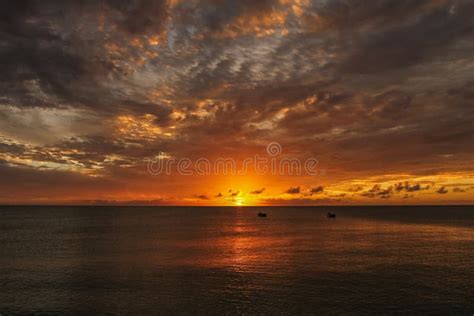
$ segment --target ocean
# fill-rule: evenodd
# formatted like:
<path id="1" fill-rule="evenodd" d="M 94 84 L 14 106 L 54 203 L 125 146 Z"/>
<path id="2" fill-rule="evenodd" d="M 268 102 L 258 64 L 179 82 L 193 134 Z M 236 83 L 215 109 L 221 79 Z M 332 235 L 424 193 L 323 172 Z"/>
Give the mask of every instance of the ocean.
<path id="1" fill-rule="evenodd" d="M 109 315 L 194 314 L 239 315 L 441 314 L 474 315 L 474 206 L 370 207 L 146 207 L 0 206 L 0 315 L 19 314 L 105 314 Z M 326 212 L 337 213 L 337 219 L 327 219 Z M 268 218 L 257 217 L 258 211 L 266 211 Z"/>

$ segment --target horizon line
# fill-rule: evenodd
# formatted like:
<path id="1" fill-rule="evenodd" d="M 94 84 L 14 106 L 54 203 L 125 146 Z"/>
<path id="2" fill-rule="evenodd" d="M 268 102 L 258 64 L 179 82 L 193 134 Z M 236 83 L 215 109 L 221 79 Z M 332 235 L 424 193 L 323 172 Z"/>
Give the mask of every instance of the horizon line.
<path id="1" fill-rule="evenodd" d="M 335 204 L 329 205 L 280 205 L 157 205 L 135 204 L 0 204 L 0 207 L 13 207 L 17 206 L 38 207 L 109 207 L 183 207 L 206 208 L 210 207 L 219 208 L 239 208 L 262 207 L 418 207 L 450 207 L 457 206 L 461 207 L 474 206 L 474 202 L 473 204 L 372 204 L 334 205 Z"/>

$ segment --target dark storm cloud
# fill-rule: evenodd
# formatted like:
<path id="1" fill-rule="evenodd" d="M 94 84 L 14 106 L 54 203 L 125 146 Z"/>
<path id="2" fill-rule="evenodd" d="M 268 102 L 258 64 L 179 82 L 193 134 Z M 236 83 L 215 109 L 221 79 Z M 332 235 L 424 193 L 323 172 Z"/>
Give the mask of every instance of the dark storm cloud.
<path id="1" fill-rule="evenodd" d="M 349 187 L 348 190 L 350 192 L 358 192 L 363 190 L 364 188 L 361 186 L 352 186 L 354 187 Z"/>
<path id="2" fill-rule="evenodd" d="M 464 100 L 469 101 L 473 100 L 474 98 L 474 80 L 469 80 L 469 81 L 461 85 L 461 86 L 450 89 L 447 91 L 448 95 L 461 96 Z"/>
<path id="3" fill-rule="evenodd" d="M 0 84 L 4 91 L 0 99 L 3 103 L 25 107 L 31 106 L 54 107 L 74 106 L 88 108 L 102 115 L 121 113 L 154 114 L 161 120 L 156 123 L 166 122 L 171 109 L 159 103 L 152 102 L 141 91 L 134 89 L 124 92 L 124 82 L 129 75 L 125 67 L 130 63 L 124 55 L 122 64 L 108 57 L 104 48 L 107 36 L 122 46 L 128 45 L 119 39 L 125 36 L 98 32 L 100 15 L 104 13 L 111 24 L 115 24 L 129 34 L 144 34 L 153 29 L 155 33 L 161 30 L 166 18 L 166 1 L 110 1 L 106 3 L 89 1 L 81 4 L 69 2 L 47 1 L 13 1 L 1 7 L 2 20 L 0 32 L 3 38 L 0 47 L 0 65 L 1 69 Z M 84 20 L 78 19 L 83 14 Z M 129 54 L 135 53 L 130 49 Z"/>
<path id="4" fill-rule="evenodd" d="M 18 43 L 13 45 L 7 44 L 0 48 L 0 56 L 2 73 L 0 79 L 3 92 L 1 99 L 2 103 L 26 106 L 53 106 L 57 105 L 56 94 L 64 96 L 68 93 L 65 88 L 66 84 L 73 80 L 73 76 L 82 76 L 81 68 L 83 64 L 81 57 L 75 56 L 70 54 L 59 52 L 54 48 L 39 48 L 34 43 L 26 42 L 30 39 L 20 40 L 24 43 Z M 42 90 L 46 92 L 46 96 L 38 95 L 34 93 L 35 84 Z"/>
<path id="5" fill-rule="evenodd" d="M 26 150 L 25 146 L 21 144 L 1 143 L 0 144 L 0 152 L 5 153 L 9 153 L 15 155 L 20 155 L 26 151 Z"/>
<path id="6" fill-rule="evenodd" d="M 414 192 L 423 190 L 427 190 L 431 188 L 431 185 L 428 185 L 424 186 L 419 184 L 421 183 L 411 184 L 407 181 L 403 183 L 402 182 L 398 183 L 394 186 L 395 191 L 400 192 L 404 191 L 407 192 Z"/>
<path id="7" fill-rule="evenodd" d="M 470 1 L 458 1 L 423 14 L 413 21 L 402 21 L 401 25 L 395 26 L 368 36 L 354 53 L 344 64 L 348 70 L 359 73 L 371 73 L 399 69 L 420 63 L 437 56 L 443 57 L 445 48 L 450 44 L 462 38 L 467 38 L 473 34 L 474 22 L 471 17 L 474 10 L 474 3 Z"/>
<path id="8" fill-rule="evenodd" d="M 2 73 L 0 78 L 4 92 L 3 97 L 4 101 L 8 100 L 15 104 L 27 105 L 47 105 L 50 101 L 47 95 L 45 100 L 38 95 L 32 95 L 28 86 L 33 84 L 34 80 L 38 80 L 39 87 L 48 94 L 58 95 L 66 97 L 70 92 L 67 87 L 75 81 L 91 78 L 87 72 L 88 65 L 93 63 L 87 60 L 88 57 L 74 51 L 75 44 L 70 37 L 62 36 L 61 31 L 56 23 L 63 13 L 67 19 L 74 5 L 62 4 L 46 1 L 42 3 L 38 1 L 9 1 L 0 8 L 2 43 L 0 47 L 0 57 Z M 94 66 L 100 69 L 100 63 Z"/>
<path id="9" fill-rule="evenodd" d="M 436 193 L 441 194 L 445 194 L 449 192 L 450 191 L 446 189 L 445 186 L 440 187 L 437 191 L 436 189 Z"/>
<path id="10" fill-rule="evenodd" d="M 231 24 L 238 18 L 247 15 L 262 15 L 274 9 L 278 5 L 278 1 L 272 0 L 251 1 L 245 0 L 240 1 L 226 0 L 204 0 L 202 1 L 183 1 L 179 3 L 175 9 L 179 13 L 176 17 L 176 24 L 177 31 L 181 37 L 191 36 L 195 32 L 211 33 L 219 32 L 226 28 L 232 30 L 239 31 L 238 27 Z M 188 26 L 193 26 L 197 30 L 190 31 Z"/>
<path id="11" fill-rule="evenodd" d="M 381 184 L 376 184 L 370 189 L 364 192 L 360 193 L 361 196 L 371 198 L 389 198 L 397 194 L 404 194 L 400 195 L 403 199 L 410 198 L 414 196 L 413 194 L 419 191 L 428 191 L 428 193 L 432 193 L 445 194 L 450 191 L 444 186 L 439 187 L 439 189 L 435 189 L 435 183 L 433 182 L 423 185 L 419 183 L 411 183 L 407 181 L 405 182 L 400 182 L 393 185 L 390 185 L 385 188 L 383 188 Z M 453 190 L 453 192 L 466 192 L 464 191 L 456 187 Z"/>
<path id="12" fill-rule="evenodd" d="M 316 186 L 318 187 L 313 187 L 309 189 L 309 193 L 312 195 L 314 194 L 318 194 L 324 192 L 324 187 L 320 186 Z"/>
<path id="13" fill-rule="evenodd" d="M 340 157 L 336 159 L 330 158 L 332 162 L 340 161 L 347 166 L 343 159 L 352 160 L 352 167 L 370 168 L 379 169 L 383 166 L 392 169 L 406 169 L 410 165 L 420 165 L 416 168 L 424 166 L 430 169 L 434 165 L 439 165 L 439 156 L 448 161 L 456 157 L 460 160 L 464 160 L 469 156 L 472 128 L 467 122 L 473 111 L 460 97 L 448 97 L 444 91 L 434 91 L 415 96 L 411 93 L 392 91 L 373 96 L 356 95 L 344 102 L 340 101 L 326 106 L 327 102 L 323 98 L 322 105 L 327 108 L 321 112 L 318 101 L 302 110 L 292 111 L 281 121 L 280 126 L 288 129 L 288 133 L 295 137 L 299 134 L 311 133 L 320 139 L 318 150 L 313 154 L 323 158 L 320 153 L 332 153 L 337 151 Z M 358 151 L 359 161 L 353 161 L 354 150 Z M 449 169 L 452 165 L 443 163 L 442 168 Z M 423 161 L 423 164 L 415 163 L 416 160 Z"/>
<path id="14" fill-rule="evenodd" d="M 57 199 L 70 194 L 71 187 L 75 189 L 77 193 L 94 192 L 104 192 L 118 188 L 120 184 L 104 178 L 95 179 L 82 174 L 67 172 L 69 171 L 53 170 L 37 169 L 25 166 L 11 166 L 4 161 L 0 161 L 0 172 L 2 176 L 0 179 L 0 200 L 12 200 L 17 196 L 22 196 L 28 199 L 36 199 L 44 197 L 52 197 L 45 190 L 45 188 L 54 188 L 54 193 Z"/>
<path id="15" fill-rule="evenodd" d="M 199 194 L 201 195 L 195 195 L 196 198 L 202 200 L 209 200 L 210 198 L 209 196 L 204 194 Z"/>
<path id="16" fill-rule="evenodd" d="M 420 13 L 426 6 L 436 6 L 437 2 L 425 0 L 416 1 L 404 0 L 395 1 L 391 0 L 376 0 L 369 2 L 362 0 L 351 0 L 353 1 L 340 0 L 324 1 L 315 0 L 311 1 L 310 10 L 306 11 L 306 17 L 307 27 L 323 27 L 324 30 L 330 27 L 343 31 L 349 30 L 355 26 L 359 27 L 364 26 L 380 27 L 384 25 L 389 25 L 393 23 L 398 23 Z M 317 17 L 312 13 L 318 13 Z M 318 24 L 316 17 L 320 20 Z"/>
<path id="17" fill-rule="evenodd" d="M 167 1 L 163 0 L 152 0 L 154 1 L 144 0 L 133 1 L 127 0 L 107 0 L 106 3 L 112 8 L 120 12 L 117 23 L 120 28 L 121 29 L 132 34 L 155 33 L 153 34 L 160 33 L 163 31 L 166 20 L 168 17 L 168 10 Z"/>
<path id="18" fill-rule="evenodd" d="M 265 190 L 265 188 L 260 189 L 249 192 L 252 194 L 260 194 L 264 192 Z"/>
<path id="19" fill-rule="evenodd" d="M 65 168 L 76 169 L 86 171 L 101 170 L 102 173 L 108 173 L 110 177 L 115 177 L 127 172 L 127 169 L 136 172 L 135 168 L 141 168 L 143 165 L 144 157 L 152 157 L 156 153 L 166 149 L 166 145 L 156 142 L 148 146 L 137 144 L 130 145 L 128 141 L 117 140 L 99 136 L 94 137 L 70 138 L 54 145 L 48 146 L 35 146 L 16 143 L 6 140 L 0 139 L 0 159 L 12 160 L 11 164 L 21 166 L 28 164 L 32 161 L 41 168 L 55 169 L 56 168 Z M 56 164 L 51 166 L 50 162 Z M 140 173 L 147 171 L 143 170 Z"/>
<path id="20" fill-rule="evenodd" d="M 387 187 L 389 188 L 384 189 L 379 184 L 375 185 L 369 190 L 365 192 L 361 193 L 361 196 L 371 198 L 381 198 L 386 199 L 391 197 L 393 193 L 393 187 L 391 186 Z"/>
<path id="21" fill-rule="evenodd" d="M 283 154 L 316 158 L 328 169 L 338 170 L 337 176 L 392 174 L 434 175 L 443 173 L 472 171 L 473 62 L 474 3 L 468 0 L 412 1 L 403 0 L 349 1 L 310 1 L 308 6 L 282 1 L 242 1 L 220 0 L 186 1 L 21 1 L 5 1 L 0 9 L 0 135 L 15 140 L 0 142 L 0 158 L 22 168 L 24 163 L 50 162 L 65 168 L 73 166 L 118 179 L 123 173 L 141 175 L 140 162 L 161 152 L 187 157 L 232 154 L 260 151 L 271 139 L 283 144 Z M 428 183 L 398 183 L 392 187 L 354 188 L 354 192 L 370 197 L 388 197 L 428 190 Z M 83 126 L 61 137 L 61 133 L 71 124 L 65 116 L 44 114 L 44 108 L 71 112 L 80 109 L 76 125 Z M 42 145 L 27 143 L 41 133 L 59 136 L 41 138 Z M 36 112 L 27 116 L 23 111 L 34 108 Z M 93 134 L 85 125 L 98 126 Z M 299 187 L 287 192 L 293 194 L 301 193 Z M 117 116 L 128 116 L 122 123 Z"/>
<path id="22" fill-rule="evenodd" d="M 300 186 L 296 186 L 298 187 L 291 187 L 287 189 L 284 193 L 291 194 L 298 194 L 302 191 L 301 190 Z"/>

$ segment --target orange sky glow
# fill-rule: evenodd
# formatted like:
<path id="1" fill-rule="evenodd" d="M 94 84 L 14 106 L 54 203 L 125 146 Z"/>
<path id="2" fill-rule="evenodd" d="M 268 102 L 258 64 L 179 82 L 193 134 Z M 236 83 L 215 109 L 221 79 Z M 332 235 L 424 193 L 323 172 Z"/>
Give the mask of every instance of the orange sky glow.
<path id="1" fill-rule="evenodd" d="M 53 4 L 40 2 L 24 7 L 12 3 L 7 7 L 9 26 L 2 29 L 0 116 L 0 204 L 178 205 L 248 206 L 255 205 L 474 204 L 473 102 L 474 44 L 472 37 L 474 4 L 469 1 L 418 1 L 374 6 L 370 1 L 356 6 L 344 1 L 279 0 L 269 1 L 170 1 L 132 1 L 127 6 L 107 1 Z M 264 159 L 299 161 L 301 171 L 259 172 L 252 163 L 243 174 L 223 170 L 200 175 L 195 162 L 205 159 L 213 170 L 218 159 L 230 159 L 238 168 L 257 155 Z M 169 174 L 150 172 L 150 161 L 190 161 L 187 175 L 174 168 Z M 309 158 L 318 162 L 310 173 L 303 166 Z M 278 144 L 278 153 L 272 156 L 268 150 L 269 144 Z"/>

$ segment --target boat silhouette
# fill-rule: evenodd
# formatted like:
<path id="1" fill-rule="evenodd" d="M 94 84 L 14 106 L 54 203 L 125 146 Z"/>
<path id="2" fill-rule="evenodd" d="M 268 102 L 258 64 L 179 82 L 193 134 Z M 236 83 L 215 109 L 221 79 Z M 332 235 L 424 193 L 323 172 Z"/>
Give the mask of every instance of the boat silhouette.
<path id="1" fill-rule="evenodd" d="M 257 216 L 260 217 L 267 217 L 267 214 L 262 212 L 258 212 Z"/>
<path id="2" fill-rule="evenodd" d="M 336 218 L 336 214 L 328 212 L 327 214 L 327 218 Z"/>

